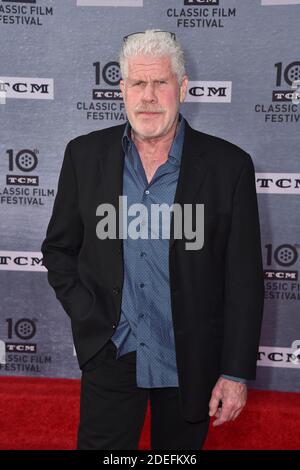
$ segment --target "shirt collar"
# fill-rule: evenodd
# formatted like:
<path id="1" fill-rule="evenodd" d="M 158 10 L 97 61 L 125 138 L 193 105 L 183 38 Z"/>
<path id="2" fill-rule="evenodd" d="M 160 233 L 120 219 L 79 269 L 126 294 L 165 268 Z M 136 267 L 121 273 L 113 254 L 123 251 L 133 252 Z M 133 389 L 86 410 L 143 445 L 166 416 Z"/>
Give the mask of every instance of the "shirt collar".
<path id="1" fill-rule="evenodd" d="M 176 132 L 172 145 L 170 149 L 168 158 L 171 163 L 176 165 L 180 165 L 183 144 L 185 127 L 185 120 L 183 116 L 179 112 L 179 117 Z M 131 138 L 131 127 L 129 121 L 127 121 L 122 138 L 122 145 L 125 155 L 131 154 L 132 147 L 134 144 Z"/>

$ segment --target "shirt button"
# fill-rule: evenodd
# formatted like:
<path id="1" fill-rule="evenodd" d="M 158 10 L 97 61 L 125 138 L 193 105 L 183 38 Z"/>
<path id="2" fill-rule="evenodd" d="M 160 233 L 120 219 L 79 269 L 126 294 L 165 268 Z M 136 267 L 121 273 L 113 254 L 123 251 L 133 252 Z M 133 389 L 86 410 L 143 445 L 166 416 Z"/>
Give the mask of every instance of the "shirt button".
<path id="1" fill-rule="evenodd" d="M 149 195 L 148 194 L 151 192 L 149 190 L 145 190 L 145 194 Z"/>
<path id="2" fill-rule="evenodd" d="M 145 252 L 141 252 L 140 255 L 141 257 L 145 257 L 146 255 L 146 253 Z"/>
<path id="3" fill-rule="evenodd" d="M 140 283 L 140 287 L 142 288 L 146 285 L 144 283 Z"/>
<path id="4" fill-rule="evenodd" d="M 112 327 L 114 330 L 116 328 L 116 324 L 113 324 Z"/>
<path id="5" fill-rule="evenodd" d="M 141 342 L 143 343 L 140 343 L 141 346 L 145 346 L 145 343 Z"/>
<path id="6" fill-rule="evenodd" d="M 113 290 L 114 295 L 115 294 L 119 294 L 120 290 L 120 288 L 118 287 L 114 287 Z"/>
<path id="7" fill-rule="evenodd" d="M 144 314 L 140 314 L 140 318 L 143 318 L 144 316 Z"/>

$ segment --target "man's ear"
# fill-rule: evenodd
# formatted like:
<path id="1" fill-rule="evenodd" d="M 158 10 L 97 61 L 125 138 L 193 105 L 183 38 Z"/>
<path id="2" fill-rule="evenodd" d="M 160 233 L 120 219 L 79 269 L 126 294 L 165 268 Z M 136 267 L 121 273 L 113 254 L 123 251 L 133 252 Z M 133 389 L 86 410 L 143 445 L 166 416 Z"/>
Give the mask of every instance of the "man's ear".
<path id="1" fill-rule="evenodd" d="M 180 87 L 179 94 L 180 103 L 182 103 L 184 102 L 187 91 L 188 83 L 188 79 L 187 75 L 185 75 L 182 80 Z"/>

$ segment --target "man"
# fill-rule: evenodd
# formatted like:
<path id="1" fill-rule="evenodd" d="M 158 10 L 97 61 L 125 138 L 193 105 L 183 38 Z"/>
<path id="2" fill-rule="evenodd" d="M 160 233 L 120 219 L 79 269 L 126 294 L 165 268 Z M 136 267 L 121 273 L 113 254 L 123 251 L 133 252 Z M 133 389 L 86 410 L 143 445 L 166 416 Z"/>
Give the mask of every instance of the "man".
<path id="1" fill-rule="evenodd" d="M 74 342 L 82 375 L 78 449 L 137 449 L 149 397 L 151 410 L 151 449 L 201 449 L 206 438 L 210 417 L 215 417 L 214 426 L 236 419 L 245 405 L 247 392 L 246 379 L 254 379 L 263 307 L 263 281 L 259 223 L 253 163 L 250 156 L 237 146 L 224 140 L 192 129 L 178 110 L 186 95 L 188 80 L 185 70 L 183 52 L 173 33 L 150 30 L 126 36 L 120 54 L 121 80 L 120 84 L 128 119 L 127 124 L 89 133 L 71 140 L 66 148 L 52 215 L 42 249 L 49 282 L 71 320 Z M 187 246 L 188 235 L 175 236 L 175 227 L 180 227 L 174 213 L 169 222 L 150 223 L 145 230 L 146 218 L 143 209 L 137 225 L 144 236 L 135 236 L 132 227 L 128 237 L 122 235 L 129 226 L 121 196 L 125 197 L 129 216 L 137 206 L 150 210 L 155 205 L 189 207 L 204 207 L 204 240 L 200 247 Z M 107 232 L 111 207 L 118 215 Z M 169 239 L 157 234 L 162 227 L 169 229 Z"/>

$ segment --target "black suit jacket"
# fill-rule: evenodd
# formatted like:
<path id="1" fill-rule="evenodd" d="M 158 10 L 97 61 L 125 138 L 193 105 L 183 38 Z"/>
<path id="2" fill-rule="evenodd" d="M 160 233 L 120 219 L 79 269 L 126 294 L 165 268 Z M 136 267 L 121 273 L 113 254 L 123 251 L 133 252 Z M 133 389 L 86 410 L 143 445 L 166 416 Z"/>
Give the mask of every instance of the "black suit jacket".
<path id="1" fill-rule="evenodd" d="M 174 203 L 204 204 L 204 247 L 199 250 L 185 250 L 186 239 L 174 239 L 172 218 L 169 254 L 170 288 L 181 404 L 184 417 L 192 422 L 206 418 L 212 389 L 221 373 L 254 380 L 263 308 L 264 291 L 260 232 L 254 169 L 251 157 L 239 147 L 222 139 L 194 130 L 187 124 L 185 134 L 180 171 Z M 109 202 L 117 208 L 122 189 L 122 180 L 124 156 L 121 144 L 124 124 L 80 136 L 70 141 L 66 148 L 51 219 L 42 246 L 44 264 L 48 270 L 48 279 L 64 309 L 70 317 L 74 341 L 80 368 L 99 351 L 111 337 L 119 321 L 123 280 L 122 238 L 99 240 L 96 235 L 96 225 L 100 218 L 96 216 L 97 205 Z"/>

